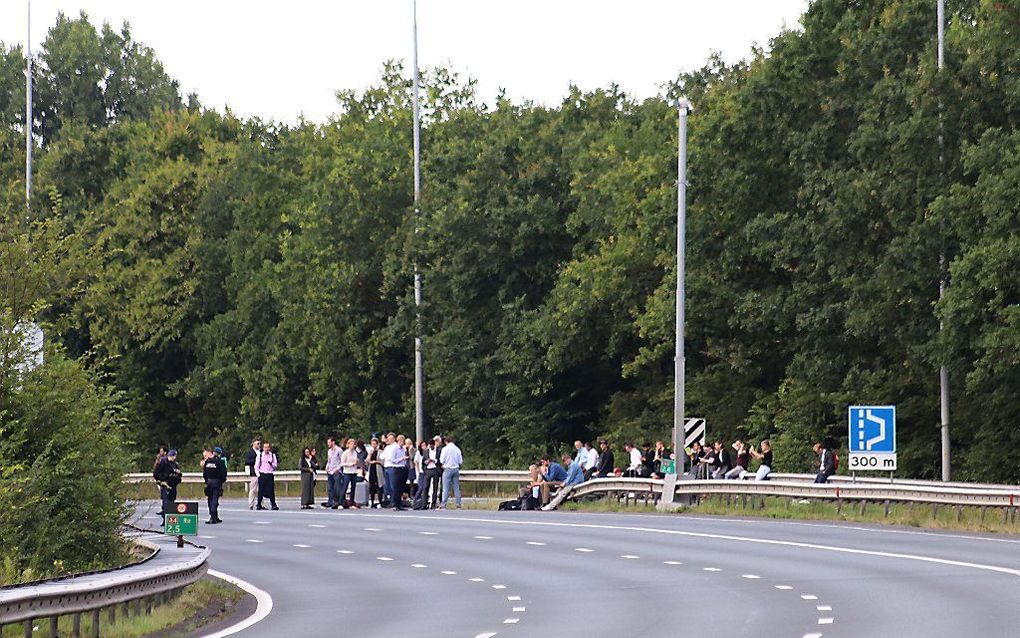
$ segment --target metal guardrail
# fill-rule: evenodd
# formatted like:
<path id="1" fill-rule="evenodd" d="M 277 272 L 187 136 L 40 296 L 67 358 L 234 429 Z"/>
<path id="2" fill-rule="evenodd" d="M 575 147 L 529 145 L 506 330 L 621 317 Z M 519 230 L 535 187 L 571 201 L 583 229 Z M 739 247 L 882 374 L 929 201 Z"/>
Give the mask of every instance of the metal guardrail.
<path id="1" fill-rule="evenodd" d="M 835 484 L 819 484 L 797 481 L 680 480 L 676 482 L 675 495 L 686 496 L 718 495 L 763 497 L 767 496 L 834 501 L 885 502 L 917 503 L 935 505 L 1004 508 L 1007 513 L 1015 517 L 1020 504 L 1020 487 L 996 486 L 997 489 L 948 487 L 921 485 L 840 482 Z M 547 507 L 555 507 L 566 500 L 587 495 L 638 492 L 661 498 L 665 481 L 654 479 L 628 478 L 608 478 L 591 480 L 560 491 Z"/>
<path id="2" fill-rule="evenodd" d="M 1012 489 L 1019 486 L 980 483 L 948 482 L 914 479 L 889 478 L 885 477 L 833 475 L 828 479 L 829 483 L 850 484 L 875 484 L 905 486 L 934 487 L 940 489 L 950 488 L 992 490 Z M 460 480 L 464 482 L 499 483 L 525 482 L 528 478 L 527 470 L 461 470 Z M 814 482 L 815 474 L 783 473 L 773 473 L 769 475 L 771 481 Z M 151 473 L 132 473 L 123 475 L 126 483 L 144 483 L 153 481 Z M 301 473 L 297 470 L 276 471 L 275 476 L 277 481 L 299 481 Z M 183 483 L 203 483 L 202 474 L 197 472 L 188 472 L 183 474 Z M 245 481 L 250 478 L 246 472 L 229 472 L 229 479 Z M 744 478 L 754 478 L 752 474 Z"/>
<path id="3" fill-rule="evenodd" d="M 134 543 L 153 551 L 147 559 L 123 568 L 8 587 L 0 589 L 0 627 L 24 622 L 25 636 L 31 636 L 34 622 L 49 618 L 51 635 L 56 635 L 57 621 L 60 616 L 73 616 L 72 636 L 81 636 L 81 613 L 92 612 L 91 635 L 98 637 L 100 633 L 100 610 L 107 609 L 110 622 L 115 619 L 117 606 L 126 603 L 124 613 L 129 614 L 133 602 L 135 615 L 143 613 L 150 613 L 154 604 L 159 604 L 201 578 L 207 570 L 210 551 L 206 548 L 199 547 L 162 553 L 162 548 L 171 540 L 158 535 L 132 538 Z"/>

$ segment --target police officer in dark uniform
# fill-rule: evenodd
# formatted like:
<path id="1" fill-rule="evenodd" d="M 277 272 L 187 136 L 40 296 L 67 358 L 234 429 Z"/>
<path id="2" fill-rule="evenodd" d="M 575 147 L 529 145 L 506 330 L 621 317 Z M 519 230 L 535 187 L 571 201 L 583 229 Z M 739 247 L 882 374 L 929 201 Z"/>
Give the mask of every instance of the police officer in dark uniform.
<path id="1" fill-rule="evenodd" d="M 206 524 L 217 524 L 222 522 L 218 515 L 218 503 L 224 484 L 227 479 L 227 472 L 226 465 L 222 458 L 222 448 L 216 447 L 212 454 L 208 455 L 203 464 L 203 475 L 210 517 Z"/>
<path id="2" fill-rule="evenodd" d="M 171 448 L 165 457 L 161 457 L 157 463 L 153 473 L 154 478 L 160 486 L 160 496 L 162 503 L 162 511 L 165 525 L 165 514 L 173 511 L 173 506 L 177 496 L 177 487 L 182 479 L 181 469 L 176 461 L 177 451 Z"/>

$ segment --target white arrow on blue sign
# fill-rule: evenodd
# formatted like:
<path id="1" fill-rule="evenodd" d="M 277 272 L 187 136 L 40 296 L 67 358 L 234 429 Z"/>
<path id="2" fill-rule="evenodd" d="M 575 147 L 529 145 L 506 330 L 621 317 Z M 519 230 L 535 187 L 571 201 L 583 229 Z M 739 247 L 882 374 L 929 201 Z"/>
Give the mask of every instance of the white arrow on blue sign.
<path id="1" fill-rule="evenodd" d="M 896 452 L 896 411 L 895 406 L 849 406 L 849 432 L 848 445 L 850 453 L 862 453 L 867 454 Z"/>

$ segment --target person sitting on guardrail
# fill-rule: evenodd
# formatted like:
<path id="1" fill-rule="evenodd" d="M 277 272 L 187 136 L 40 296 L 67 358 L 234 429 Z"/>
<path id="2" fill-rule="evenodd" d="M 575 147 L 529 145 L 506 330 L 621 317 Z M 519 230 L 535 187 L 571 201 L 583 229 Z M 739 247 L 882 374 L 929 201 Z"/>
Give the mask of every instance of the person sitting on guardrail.
<path id="1" fill-rule="evenodd" d="M 640 450 L 632 443 L 625 444 L 625 449 L 628 455 L 628 459 L 629 463 L 624 474 L 626 477 L 633 478 L 639 477 L 643 463 L 643 458 Z"/>
<path id="2" fill-rule="evenodd" d="M 160 493 L 164 523 L 166 513 L 172 512 L 174 503 L 177 497 L 177 488 L 182 479 L 182 473 L 177 461 L 177 453 L 176 449 L 171 449 L 157 464 L 154 470 L 153 475 L 160 487 Z"/>
<path id="3" fill-rule="evenodd" d="M 827 483 L 829 477 L 835 473 L 835 460 L 832 452 L 820 442 L 814 444 L 813 449 L 815 453 L 819 458 L 819 468 L 814 483 Z"/>
<path id="4" fill-rule="evenodd" d="M 767 438 L 760 442 L 761 452 L 757 451 L 753 445 L 749 449 L 751 456 L 761 462 L 756 472 L 754 480 L 759 481 L 767 480 L 768 476 L 771 472 L 773 460 L 773 453 L 771 443 Z"/>
<path id="5" fill-rule="evenodd" d="M 744 474 L 748 471 L 750 460 L 749 446 L 743 441 L 738 439 L 733 445 L 736 454 L 734 466 L 724 474 L 724 479 L 737 479 L 742 478 Z"/>
<path id="6" fill-rule="evenodd" d="M 716 479 L 722 479 L 731 467 L 731 457 L 721 441 L 716 441 L 713 446 L 714 454 L 712 461 L 710 462 L 711 470 L 711 478 Z"/>
<path id="7" fill-rule="evenodd" d="M 587 454 L 583 468 L 585 480 L 587 480 L 593 477 L 598 467 L 599 461 L 599 455 L 590 441 L 584 443 Z"/>
<path id="8" fill-rule="evenodd" d="M 564 486 L 576 485 L 584 482 L 583 468 L 581 464 L 574 461 L 569 454 L 565 454 L 562 458 L 566 472 L 566 477 L 563 482 Z"/>
<path id="9" fill-rule="evenodd" d="M 537 499 L 541 496 L 541 487 L 544 481 L 542 477 L 541 467 L 537 464 L 531 464 L 529 467 L 529 477 L 527 485 L 520 488 L 519 493 L 520 497 L 531 496 Z"/>
<path id="10" fill-rule="evenodd" d="M 545 482 L 560 483 L 566 479 L 567 473 L 561 465 L 552 460 L 547 456 L 543 456 L 540 461 L 542 472 L 542 477 Z"/>
<path id="11" fill-rule="evenodd" d="M 596 475 L 600 478 L 607 478 L 613 476 L 615 467 L 614 463 L 615 461 L 613 452 L 606 440 L 600 440 L 599 445 L 600 450 Z"/>
<path id="12" fill-rule="evenodd" d="M 698 479 L 709 479 L 713 468 L 716 462 L 716 453 L 712 445 L 705 444 L 702 448 L 699 458 L 697 476 Z"/>

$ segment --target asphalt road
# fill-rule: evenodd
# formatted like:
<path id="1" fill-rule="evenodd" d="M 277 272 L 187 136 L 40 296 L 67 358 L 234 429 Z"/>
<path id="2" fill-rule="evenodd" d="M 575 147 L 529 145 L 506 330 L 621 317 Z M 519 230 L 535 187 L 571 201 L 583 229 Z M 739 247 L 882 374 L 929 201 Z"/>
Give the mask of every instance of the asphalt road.
<path id="1" fill-rule="evenodd" d="M 273 597 L 273 613 L 239 635 L 266 638 L 317 633 L 367 637 L 504 638 L 541 635 L 553 638 L 637 636 L 795 638 L 812 637 L 1020 637 L 1020 536 L 973 535 L 783 521 L 565 512 L 424 511 L 418 512 L 299 510 L 295 501 L 284 499 L 280 511 L 250 511 L 242 500 L 221 504 L 222 525 L 200 525 L 200 541 L 213 549 L 212 568 L 250 582 Z"/>

